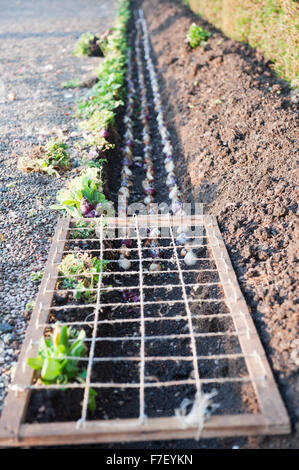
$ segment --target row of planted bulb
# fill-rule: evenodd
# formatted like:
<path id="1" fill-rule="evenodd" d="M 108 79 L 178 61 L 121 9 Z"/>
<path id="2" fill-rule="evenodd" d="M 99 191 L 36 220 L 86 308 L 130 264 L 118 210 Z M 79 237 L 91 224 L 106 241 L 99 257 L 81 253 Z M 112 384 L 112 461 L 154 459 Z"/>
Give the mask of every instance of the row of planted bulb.
<path id="1" fill-rule="evenodd" d="M 130 50 L 128 58 L 127 69 L 127 95 L 126 110 L 123 122 L 125 130 L 124 135 L 124 145 L 122 149 L 121 184 L 119 191 L 118 211 L 119 217 L 125 217 L 127 213 L 128 203 L 130 195 L 130 188 L 133 184 L 131 178 L 133 174 L 131 169 L 133 162 L 133 141 L 134 137 L 133 132 L 134 101 L 136 92 L 132 75 L 132 50 Z M 121 244 L 119 262 L 118 262 L 121 269 L 128 270 L 131 266 L 131 261 L 129 260 L 131 244 L 131 240 L 126 238 L 122 240 Z"/>
<path id="2" fill-rule="evenodd" d="M 147 214 L 152 215 L 157 213 L 156 205 L 154 203 L 156 191 L 154 187 L 154 166 L 152 156 L 153 146 L 152 148 L 151 134 L 149 122 L 150 118 L 150 111 L 147 98 L 146 83 L 143 67 L 142 52 L 140 47 L 141 35 L 139 24 L 137 24 L 137 33 L 135 46 L 137 70 L 141 110 L 140 111 L 140 118 L 143 128 L 142 132 L 144 169 L 146 174 L 142 184 L 143 190 L 145 194 L 144 202 L 147 208 Z M 158 227 L 152 227 L 147 229 L 147 238 L 146 245 L 148 248 L 148 256 L 153 259 L 163 257 L 163 252 L 159 245 L 158 238 L 160 235 L 160 231 Z M 161 264 L 158 262 L 152 262 L 149 267 L 149 270 L 153 272 L 162 270 Z"/>
<path id="3" fill-rule="evenodd" d="M 151 60 L 149 34 L 142 10 L 140 8 L 139 13 L 139 23 L 142 28 L 144 54 L 147 68 L 149 75 L 152 91 L 155 111 L 157 115 L 157 125 L 163 148 L 165 169 L 167 174 L 166 181 L 169 191 L 169 198 L 171 202 L 171 209 L 174 215 L 186 215 L 183 210 L 183 204 L 181 200 L 181 193 L 178 185 L 176 176 L 174 172 L 175 168 L 173 156 L 173 148 L 170 139 L 169 133 L 165 123 L 163 108 L 157 76 L 152 59 Z M 177 232 L 176 243 L 179 245 L 184 245 L 184 248 L 180 251 L 184 258 L 185 263 L 190 266 L 195 264 L 197 260 L 196 256 L 188 242 L 188 238 L 185 232 L 189 229 L 183 226 L 178 228 Z"/>
<path id="4" fill-rule="evenodd" d="M 133 64 L 132 57 L 132 49 L 128 56 L 127 75 L 127 99 L 126 112 L 123 121 L 125 130 L 124 135 L 124 145 L 122 151 L 121 184 L 119 192 L 120 197 L 119 200 L 118 212 L 120 217 L 125 217 L 127 213 L 131 185 L 133 185 L 132 180 L 133 173 L 131 169 L 133 162 L 133 154 L 134 138 L 133 121 L 136 92 L 132 75 Z M 141 61 L 141 53 L 137 37 L 135 46 L 138 77 L 138 83 L 140 91 L 140 100 L 141 104 L 140 119 L 143 125 L 142 136 L 144 158 L 143 159 L 146 176 L 142 184 L 145 195 L 144 201 L 150 213 L 150 207 L 154 201 L 155 190 L 153 186 L 154 180 L 154 168 L 151 156 L 152 150 L 149 122 L 149 110 L 146 97 L 145 82 Z M 132 243 L 130 239 L 126 238 L 121 241 L 119 265 L 122 269 L 127 270 L 131 268 L 130 254 L 130 250 Z M 155 243 L 150 237 L 147 241 L 151 240 L 151 245 L 150 249 L 153 257 L 157 256 L 157 252 L 154 251 Z M 154 233 L 148 233 L 149 237 L 157 236 L 157 232 L 154 229 Z M 158 270 L 159 267 L 152 265 L 150 266 L 150 270 Z"/>

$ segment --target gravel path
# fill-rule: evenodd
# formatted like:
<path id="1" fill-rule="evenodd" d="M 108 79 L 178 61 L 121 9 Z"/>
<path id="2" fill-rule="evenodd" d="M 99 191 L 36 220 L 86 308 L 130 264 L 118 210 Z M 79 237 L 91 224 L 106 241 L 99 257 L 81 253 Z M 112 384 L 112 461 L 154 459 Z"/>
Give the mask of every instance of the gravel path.
<path id="1" fill-rule="evenodd" d="M 30 305 L 37 294 L 39 282 L 30 280 L 32 273 L 43 271 L 58 214 L 48 208 L 55 201 L 57 191 L 71 174 L 61 178 L 34 173 L 26 175 L 17 169 L 18 157 L 24 155 L 33 145 L 43 144 L 52 133 L 64 131 L 74 159 L 80 157 L 72 146 L 77 138 L 76 122 L 73 118 L 72 109 L 75 99 L 85 91 L 62 88 L 61 83 L 76 78 L 84 78 L 98 66 L 98 58 L 78 58 L 71 55 L 76 39 L 85 31 L 102 32 L 114 22 L 117 0 L 41 0 L 37 2 L 30 0 L 12 0 L 8 2 L 1 0 L 0 35 L 0 133 L 0 189 L 1 209 L 0 220 L 1 274 L 0 289 L 2 293 L 0 301 L 0 412 L 12 367 L 16 362 L 30 316 Z"/>

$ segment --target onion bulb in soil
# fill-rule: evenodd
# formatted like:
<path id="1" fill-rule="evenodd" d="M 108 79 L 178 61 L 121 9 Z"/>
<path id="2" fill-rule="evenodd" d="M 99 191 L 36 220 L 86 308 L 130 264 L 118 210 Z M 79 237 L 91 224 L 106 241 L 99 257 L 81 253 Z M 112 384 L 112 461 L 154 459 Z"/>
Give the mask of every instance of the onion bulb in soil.
<path id="1" fill-rule="evenodd" d="M 132 246 L 132 240 L 130 239 L 122 239 L 121 242 L 121 244 L 126 246 L 127 248 L 131 248 Z"/>
<path id="2" fill-rule="evenodd" d="M 150 186 L 146 187 L 144 190 L 145 194 L 149 195 L 150 196 L 154 196 L 156 194 L 156 190 Z"/>
<path id="3" fill-rule="evenodd" d="M 181 257 L 185 257 L 187 253 L 187 252 L 186 248 L 182 248 L 180 253 Z"/>
<path id="4" fill-rule="evenodd" d="M 174 170 L 175 169 L 173 161 L 168 161 L 165 165 L 166 172 L 168 173 L 172 173 Z"/>
<path id="5" fill-rule="evenodd" d="M 161 264 L 159 263 L 151 263 L 150 268 L 149 266 L 149 271 L 154 272 L 158 272 L 162 270 Z"/>
<path id="6" fill-rule="evenodd" d="M 166 182 L 167 186 L 172 186 L 176 184 L 177 182 L 177 180 L 174 173 L 172 172 L 170 173 L 169 173 L 166 179 Z"/>
<path id="7" fill-rule="evenodd" d="M 169 198 L 172 200 L 178 197 L 179 197 L 179 189 L 177 185 L 174 185 L 169 194 Z"/>
<path id="8" fill-rule="evenodd" d="M 155 238 L 159 237 L 161 233 L 159 229 L 156 227 L 152 229 L 151 229 L 148 236 L 150 238 Z"/>
<path id="9" fill-rule="evenodd" d="M 101 137 L 102 137 L 107 140 L 109 139 L 110 135 L 107 129 L 102 129 L 101 134 L 100 132 Z"/>
<path id="10" fill-rule="evenodd" d="M 187 252 L 187 253 L 184 257 L 184 261 L 187 266 L 192 266 L 196 264 L 197 260 L 197 258 L 192 249 Z"/>
<path id="11" fill-rule="evenodd" d="M 179 234 L 176 238 L 176 243 L 179 245 L 184 245 L 187 241 L 187 237 L 185 233 L 183 232 Z"/>
<path id="12" fill-rule="evenodd" d="M 123 244 L 120 249 L 120 254 L 124 256 L 122 257 L 128 258 L 130 254 L 130 249 L 128 248 L 127 247 L 125 244 Z"/>

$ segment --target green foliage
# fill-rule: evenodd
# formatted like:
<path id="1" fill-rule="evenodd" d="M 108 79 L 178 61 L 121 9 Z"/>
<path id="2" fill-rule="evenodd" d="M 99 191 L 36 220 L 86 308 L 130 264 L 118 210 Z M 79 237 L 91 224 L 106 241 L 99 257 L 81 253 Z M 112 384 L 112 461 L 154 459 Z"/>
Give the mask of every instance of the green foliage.
<path id="1" fill-rule="evenodd" d="M 31 281 L 36 282 L 41 280 L 43 276 L 43 272 L 41 271 L 39 272 L 32 272 L 30 276 Z"/>
<path id="2" fill-rule="evenodd" d="M 83 158 L 82 160 L 84 165 L 87 167 L 94 168 L 98 168 L 96 169 L 100 170 L 102 169 L 102 165 L 103 163 L 107 163 L 107 159 L 105 159 L 101 158 L 96 160 L 90 159 L 85 159 Z"/>
<path id="3" fill-rule="evenodd" d="M 66 188 L 60 190 L 57 195 L 57 204 L 51 206 L 52 209 L 65 211 L 73 217 L 77 219 L 82 217 L 82 211 L 81 201 L 83 196 L 92 204 L 104 203 L 107 200 L 102 192 L 102 182 L 100 178 L 98 168 L 87 168 L 77 177 L 70 180 Z"/>
<path id="4" fill-rule="evenodd" d="M 75 88 L 79 87 L 81 82 L 80 81 L 80 80 L 75 78 L 71 80 L 70 80 L 67 82 L 63 82 L 61 85 L 62 87 L 67 89 L 71 88 Z"/>
<path id="5" fill-rule="evenodd" d="M 32 311 L 34 309 L 35 305 L 35 300 L 31 300 L 30 302 L 26 303 L 25 310 L 28 312 Z"/>
<path id="6" fill-rule="evenodd" d="M 79 123 L 79 128 L 85 131 L 85 141 L 88 146 L 95 146 L 100 149 L 104 151 L 110 148 L 114 148 L 114 145 L 108 142 L 102 134 L 103 129 L 107 129 L 112 126 L 113 126 L 114 122 L 115 113 L 111 110 L 108 109 L 111 103 L 117 104 L 112 101 L 109 102 L 109 97 L 104 97 L 100 107 L 104 106 L 102 110 L 97 109 L 92 113 L 89 118 L 84 120 Z M 88 108 L 84 108 L 83 113 L 85 113 Z M 119 107 L 121 102 L 118 102 Z"/>
<path id="7" fill-rule="evenodd" d="M 186 39 L 191 48 L 195 48 L 197 47 L 206 41 L 211 35 L 212 34 L 208 32 L 198 25 L 194 23 L 192 23 L 187 34 L 187 35 Z"/>
<path id="8" fill-rule="evenodd" d="M 43 336 L 41 339 L 37 356 L 28 358 L 26 363 L 33 369 L 40 372 L 40 379 L 44 384 L 59 383 L 67 383 L 71 379 L 75 379 L 79 374 L 78 362 L 77 358 L 83 357 L 86 352 L 86 348 L 84 342 L 85 334 L 84 330 L 77 332 L 65 326 L 56 325 L 52 335 L 47 338 Z"/>
<path id="9" fill-rule="evenodd" d="M 88 407 L 91 412 L 94 413 L 96 409 L 96 397 L 98 394 L 94 389 L 90 387 L 89 390 L 88 403 Z"/>
<path id="10" fill-rule="evenodd" d="M 55 139 L 51 139 L 51 140 L 47 142 L 45 146 L 46 156 L 44 161 L 47 166 L 51 166 L 55 167 L 57 164 L 61 168 L 68 168 L 70 165 L 70 161 L 68 153 L 67 154 L 68 145 L 64 142 Z"/>
<path id="11" fill-rule="evenodd" d="M 85 230 L 72 230 L 70 234 L 70 238 L 73 239 L 78 239 L 91 238 L 95 236 L 95 232 L 94 223 L 92 222 L 89 223 L 81 220 L 82 221 L 77 221 L 76 226 L 77 229 L 81 228 Z"/>
<path id="12" fill-rule="evenodd" d="M 18 161 L 18 168 L 27 172 L 43 172 L 52 175 L 59 176 L 59 171 L 68 169 L 70 166 L 70 159 L 67 151 L 68 147 L 67 144 L 57 139 L 53 138 L 48 141 L 44 147 L 37 146 L 28 156 L 20 157 Z"/>
<path id="13" fill-rule="evenodd" d="M 77 116 L 83 120 L 80 126 L 85 132 L 85 138 L 88 145 L 95 145 L 100 149 L 106 149 L 109 144 L 106 139 L 102 137 L 101 131 L 114 125 L 115 114 L 118 108 L 124 105 L 125 94 L 124 87 L 128 48 L 126 33 L 126 26 L 130 16 L 130 0 L 121 0 L 119 4 L 117 20 L 117 24 L 105 40 L 105 58 L 101 63 L 97 71 L 98 81 L 92 88 L 79 102 L 77 108 Z"/>

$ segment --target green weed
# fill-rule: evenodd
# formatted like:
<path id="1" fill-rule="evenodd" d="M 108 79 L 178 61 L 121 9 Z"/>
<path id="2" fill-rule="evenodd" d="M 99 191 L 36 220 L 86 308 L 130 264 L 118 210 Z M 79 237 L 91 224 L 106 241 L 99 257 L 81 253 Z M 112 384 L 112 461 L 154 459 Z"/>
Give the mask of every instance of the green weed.
<path id="1" fill-rule="evenodd" d="M 186 39 L 191 48 L 195 48 L 204 43 L 211 35 L 212 34 L 208 32 L 198 25 L 194 23 L 192 23 L 187 34 L 187 35 Z"/>

